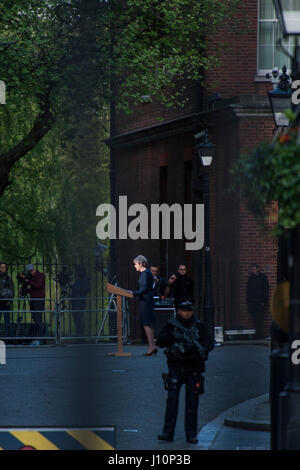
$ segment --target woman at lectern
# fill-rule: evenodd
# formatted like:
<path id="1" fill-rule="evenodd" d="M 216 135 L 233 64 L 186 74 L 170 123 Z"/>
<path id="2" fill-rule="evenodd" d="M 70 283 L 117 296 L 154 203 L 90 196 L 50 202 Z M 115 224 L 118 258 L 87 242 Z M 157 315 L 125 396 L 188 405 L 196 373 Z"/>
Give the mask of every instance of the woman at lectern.
<path id="1" fill-rule="evenodd" d="M 148 262 L 146 258 L 142 255 L 138 255 L 134 260 L 134 267 L 140 274 L 138 289 L 132 292 L 134 296 L 139 296 L 139 306 L 140 320 L 143 327 L 144 328 L 148 343 L 148 348 L 147 352 L 142 355 L 145 356 L 150 356 L 157 353 L 157 349 L 154 344 L 154 311 L 153 288 L 153 276 L 151 272 L 147 267 Z"/>

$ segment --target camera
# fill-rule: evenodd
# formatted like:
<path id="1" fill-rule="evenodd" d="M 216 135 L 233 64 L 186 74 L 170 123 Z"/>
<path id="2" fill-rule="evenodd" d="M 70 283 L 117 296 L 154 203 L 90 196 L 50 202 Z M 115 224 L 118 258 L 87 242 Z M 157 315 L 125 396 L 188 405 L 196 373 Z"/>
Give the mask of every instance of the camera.
<path id="1" fill-rule="evenodd" d="M 32 278 L 32 274 L 29 272 L 25 273 L 21 273 L 16 276 L 19 283 L 23 283 Z"/>
<path id="2" fill-rule="evenodd" d="M 66 296 L 68 295 L 68 291 L 71 283 L 72 278 L 72 274 L 71 272 L 66 269 L 68 268 L 63 267 L 60 273 L 58 273 L 56 277 L 54 279 L 55 282 L 58 282 L 59 285 L 61 290 L 61 294 L 62 296 Z"/>
<path id="3" fill-rule="evenodd" d="M 17 278 L 18 283 L 22 285 L 21 286 L 19 292 L 20 297 L 26 297 L 26 296 L 29 292 L 29 287 L 27 283 L 28 280 L 32 278 L 32 274 L 29 272 L 25 273 L 21 273 L 16 276 Z"/>

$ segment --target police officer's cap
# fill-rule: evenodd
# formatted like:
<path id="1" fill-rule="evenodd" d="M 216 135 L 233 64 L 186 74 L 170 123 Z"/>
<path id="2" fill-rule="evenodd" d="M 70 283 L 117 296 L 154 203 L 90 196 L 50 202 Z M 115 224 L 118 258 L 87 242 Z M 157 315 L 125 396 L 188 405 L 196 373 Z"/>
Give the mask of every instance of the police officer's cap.
<path id="1" fill-rule="evenodd" d="M 184 301 L 184 302 L 179 303 L 178 308 L 179 310 L 186 311 L 191 311 L 193 310 L 193 306 L 192 302 L 188 301 Z"/>

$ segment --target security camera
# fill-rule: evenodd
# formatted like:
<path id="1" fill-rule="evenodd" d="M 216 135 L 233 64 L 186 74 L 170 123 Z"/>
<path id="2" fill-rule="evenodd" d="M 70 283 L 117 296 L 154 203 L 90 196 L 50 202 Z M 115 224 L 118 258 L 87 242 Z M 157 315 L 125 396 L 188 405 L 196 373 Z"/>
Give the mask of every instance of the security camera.
<path id="1" fill-rule="evenodd" d="M 150 96 L 148 95 L 143 95 L 145 96 L 141 96 L 140 99 L 143 104 L 147 104 L 152 102 L 152 100 Z"/>
<path id="2" fill-rule="evenodd" d="M 267 73 L 266 76 L 267 79 L 277 79 L 279 75 L 279 69 L 278 67 L 274 67 L 271 72 L 272 73 Z"/>
<path id="3" fill-rule="evenodd" d="M 205 134 L 205 130 L 203 131 L 202 131 L 194 135 L 194 139 L 198 142 L 198 141 L 203 139 L 204 138 L 206 133 Z"/>
<path id="4" fill-rule="evenodd" d="M 266 74 L 266 78 L 269 79 L 272 84 L 274 89 L 275 89 L 280 81 L 280 74 L 279 69 L 278 67 L 274 67 L 271 72 Z"/>

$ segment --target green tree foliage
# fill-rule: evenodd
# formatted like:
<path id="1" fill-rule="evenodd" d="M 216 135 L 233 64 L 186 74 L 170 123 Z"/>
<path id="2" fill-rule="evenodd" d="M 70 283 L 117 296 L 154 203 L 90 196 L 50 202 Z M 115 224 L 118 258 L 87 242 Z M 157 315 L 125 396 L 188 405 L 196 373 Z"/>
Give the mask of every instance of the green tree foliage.
<path id="1" fill-rule="evenodd" d="M 244 31 L 246 26 L 245 4 L 243 0 L 166 0 L 127 0 L 127 2 L 114 2 L 114 8 L 113 33 L 114 45 L 111 58 L 114 66 L 114 81 L 117 85 L 117 107 L 128 111 L 128 103 L 139 103 L 142 95 L 149 95 L 160 100 L 167 106 L 176 105 L 184 105 L 185 101 L 182 91 L 186 85 L 186 80 L 201 80 L 205 71 L 214 67 L 219 64 L 220 55 L 225 47 L 224 41 L 220 45 L 216 40 L 214 34 L 229 25 L 232 32 L 240 26 L 240 19 L 244 19 Z M 208 46 L 212 46 L 213 53 L 208 51 Z"/>
<path id="2" fill-rule="evenodd" d="M 96 241 L 95 229 L 96 225 L 95 211 L 98 204 L 104 201 L 109 201 L 109 153 L 102 139 L 107 136 L 100 126 L 107 121 L 107 112 L 103 111 L 102 119 L 90 113 L 78 114 L 73 116 L 73 123 L 69 123 L 60 137 L 63 143 L 57 155 L 58 163 L 56 167 L 57 171 L 56 179 L 59 187 L 59 195 L 57 204 L 53 212 L 55 223 L 55 237 L 57 253 L 62 260 L 68 257 L 79 262 L 92 256 Z M 62 124 L 59 129 L 65 128 Z"/>
<path id="3" fill-rule="evenodd" d="M 61 115 L 70 116 L 78 109 L 97 109 L 103 105 L 103 86 L 101 72 L 101 57 L 98 39 L 97 21 L 100 14 L 98 1 L 92 0 L 85 2 L 40 1 L 32 0 L 24 1 L 18 0 L 15 2 L 3 1 L 0 7 L 0 24 L 2 33 L 0 37 L 0 49 L 2 60 L 0 66 L 0 75 L 7 85 L 7 104 L 1 107 L 0 154 L 0 195 L 8 184 L 9 173 L 14 164 L 28 153 L 44 136 Z"/>
<path id="4" fill-rule="evenodd" d="M 98 204 L 109 199 L 108 168 L 108 151 L 102 140 L 107 135 L 102 127 L 108 120 L 107 113 L 100 117 L 87 112 L 73 116 L 72 122 L 58 121 L 47 135 L 30 153 L 27 157 L 17 162 L 11 173 L 11 183 L 0 199 L 0 216 L 1 220 L 0 241 L 0 257 L 10 260 L 17 258 L 28 258 L 42 255 L 49 260 L 56 256 L 62 261 L 69 259 L 79 260 L 92 257 L 95 244 L 95 210 Z"/>
<path id="5" fill-rule="evenodd" d="M 233 17 L 238 18 L 245 1 L 237 0 L 82 0 L 2 0 L 0 7 L 0 79 L 5 81 L 7 89 L 7 104 L 0 107 L 0 194 L 2 198 L 0 204 L 2 253 L 12 256 L 18 252 L 27 256 L 38 249 L 44 253 L 58 253 L 62 257 L 68 247 L 71 253 L 80 252 L 84 254 L 91 249 L 95 226 L 95 209 L 100 202 L 108 199 L 108 155 L 101 141 L 107 134 L 107 110 L 111 101 L 119 108 L 126 111 L 145 94 L 163 101 L 169 105 L 181 103 L 180 87 L 186 79 L 199 79 L 205 70 L 218 63 L 217 50 L 214 55 L 208 54 L 206 46 L 217 29 L 224 26 Z"/>
<path id="6" fill-rule="evenodd" d="M 53 199 L 55 192 L 52 183 L 55 184 L 53 159 L 49 153 L 39 145 L 30 154 L 27 158 L 19 162 L 14 168 L 11 175 L 12 183 L 4 193 L 0 199 L 0 211 L 1 225 L 0 236 L 1 256 L 10 261 L 18 257 L 30 257 L 36 254 L 36 247 L 40 246 L 40 252 L 47 253 L 52 249 L 54 231 L 55 227 L 49 216 L 49 209 L 55 202 Z"/>
<path id="7" fill-rule="evenodd" d="M 133 0 L 122 1 L 116 0 L 49 0 L 42 2 L 38 0 L 3 0 L 0 6 L 0 49 L 1 55 L 0 76 L 7 84 L 7 105 L 1 108 L 1 127 L 0 144 L 1 179 L 0 194 L 6 188 L 10 168 L 31 149 L 53 125 L 54 120 L 61 113 L 71 113 L 80 106 L 88 106 L 100 109 L 112 97 L 120 107 L 126 108 L 130 100 L 139 101 L 142 94 L 148 94 L 172 101 L 178 99 L 177 95 L 165 94 L 165 89 L 173 86 L 176 81 L 185 78 L 199 79 L 203 70 L 216 63 L 216 55 L 206 54 L 207 43 L 218 27 L 222 27 L 233 16 L 237 17 L 244 3 L 239 0 Z"/>
<path id="8" fill-rule="evenodd" d="M 257 219 L 260 224 L 264 225 L 267 211 L 268 205 L 275 201 L 278 203 L 278 223 L 276 229 L 277 234 L 283 233 L 287 229 L 291 229 L 297 226 L 300 222 L 300 148 L 298 136 L 299 131 L 297 127 L 292 127 L 287 134 L 278 136 L 272 144 L 268 143 L 262 143 L 250 153 L 245 155 L 241 155 L 237 161 L 233 170 L 235 176 L 236 184 L 241 186 L 242 194 L 246 201 L 249 209 Z"/>

